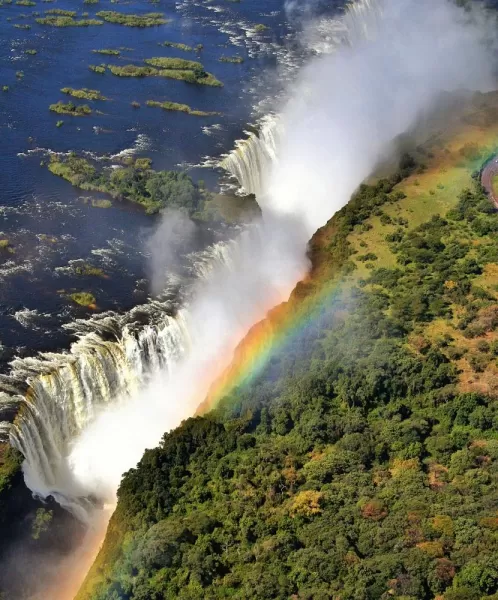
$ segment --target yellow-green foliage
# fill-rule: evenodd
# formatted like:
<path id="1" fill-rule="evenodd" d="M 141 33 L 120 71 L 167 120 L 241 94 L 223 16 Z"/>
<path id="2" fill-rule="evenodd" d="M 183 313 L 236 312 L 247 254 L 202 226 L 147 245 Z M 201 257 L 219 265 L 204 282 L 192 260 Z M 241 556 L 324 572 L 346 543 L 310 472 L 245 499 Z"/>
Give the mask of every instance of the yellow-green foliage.
<path id="1" fill-rule="evenodd" d="M 61 89 L 62 94 L 63 93 L 79 99 L 96 100 L 106 100 L 107 98 L 101 94 L 99 90 L 88 89 L 86 88 L 78 89 L 74 89 L 69 87 L 65 87 Z"/>
<path id="2" fill-rule="evenodd" d="M 77 304 L 81 306 L 88 307 L 93 307 L 96 303 L 96 299 L 94 295 L 88 292 L 76 292 L 69 295 L 70 299 Z"/>
<path id="3" fill-rule="evenodd" d="M 215 112 L 207 112 L 193 109 L 189 106 L 185 104 L 181 104 L 167 101 L 160 102 L 149 100 L 146 104 L 150 107 L 158 107 L 164 110 L 169 111 L 175 111 L 187 113 L 187 114 L 197 116 L 210 116 L 220 114 Z"/>
<path id="4" fill-rule="evenodd" d="M 58 103 L 50 105 L 49 109 L 53 112 L 60 114 L 65 114 L 77 116 L 86 116 L 91 114 L 92 112 L 91 108 L 87 105 L 76 105 L 72 102 L 66 103 L 62 103 L 60 100 Z"/>
<path id="5" fill-rule="evenodd" d="M 163 18 L 163 13 L 149 13 L 142 15 L 138 15 L 122 13 L 115 11 L 98 11 L 96 16 L 108 22 L 131 27 L 150 27 L 165 24 L 169 21 Z"/>
<path id="6" fill-rule="evenodd" d="M 99 25 L 103 25 L 103 21 L 98 20 L 94 19 L 82 19 L 78 20 L 68 16 L 48 16 L 44 17 L 36 18 L 36 22 L 43 25 L 48 25 L 54 27 L 85 27 Z"/>

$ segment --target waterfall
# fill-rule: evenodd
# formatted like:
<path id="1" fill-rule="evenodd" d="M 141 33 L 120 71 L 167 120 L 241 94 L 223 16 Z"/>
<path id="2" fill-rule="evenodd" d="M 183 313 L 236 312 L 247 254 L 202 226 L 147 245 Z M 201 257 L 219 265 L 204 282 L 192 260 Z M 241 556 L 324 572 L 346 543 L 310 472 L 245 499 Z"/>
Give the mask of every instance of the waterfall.
<path id="1" fill-rule="evenodd" d="M 235 148 L 220 161 L 219 166 L 237 180 L 242 194 L 254 194 L 257 198 L 262 194 L 267 179 L 278 158 L 278 145 L 284 133 L 281 118 L 277 115 L 266 115 L 258 123 L 256 132 L 245 132 L 246 138 L 235 141 Z M 355 46 L 364 40 L 368 40 L 374 37 L 379 21 L 383 15 L 382 8 L 383 0 L 358 0 L 347 5 L 344 14 L 339 18 L 325 18 L 313 23 L 312 29 L 306 31 L 304 36 L 306 53 L 321 54 L 329 54 L 344 46 Z"/>
<path id="2" fill-rule="evenodd" d="M 234 150 L 224 157 L 219 165 L 236 178 L 242 188 L 241 192 L 259 196 L 264 187 L 265 180 L 269 173 L 272 165 L 277 157 L 277 150 L 280 132 L 278 117 L 270 115 L 262 119 L 258 133 L 251 133 L 247 132 L 248 138 L 236 141 Z"/>
<path id="3" fill-rule="evenodd" d="M 9 439 L 11 445 L 22 453 L 25 459 L 23 467 L 26 484 L 39 496 L 46 497 L 50 495 L 80 518 L 85 520 L 88 501 L 84 498 L 85 490 L 79 491 L 67 461 L 72 443 L 105 407 L 118 403 L 126 403 L 157 372 L 170 373 L 180 358 L 188 351 L 190 343 L 188 330 L 185 321 L 185 311 L 176 311 L 173 302 L 150 301 L 147 305 L 138 306 L 125 315 L 107 314 L 99 315 L 87 320 L 79 320 L 64 327 L 74 331 L 78 338 L 68 353 L 44 353 L 34 357 L 13 360 L 10 376 L 2 376 L 0 382 L 0 419 L 5 419 L 14 414 L 13 422 L 0 421 L 0 442 Z M 200 279 L 209 277 L 210 270 L 228 261 L 228 245 L 220 243 L 197 255 L 191 255 L 193 274 Z"/>

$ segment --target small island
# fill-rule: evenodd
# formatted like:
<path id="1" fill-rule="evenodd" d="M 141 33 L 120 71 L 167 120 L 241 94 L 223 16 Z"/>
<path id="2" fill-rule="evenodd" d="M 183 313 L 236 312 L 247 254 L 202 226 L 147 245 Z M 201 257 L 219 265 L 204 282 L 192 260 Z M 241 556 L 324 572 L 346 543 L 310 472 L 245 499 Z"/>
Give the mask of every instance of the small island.
<path id="1" fill-rule="evenodd" d="M 79 99 L 96 100 L 107 100 L 107 98 L 101 94 L 99 90 L 88 89 L 86 88 L 78 89 L 74 89 L 69 87 L 61 88 L 61 92 L 65 94 Z"/>
<path id="2" fill-rule="evenodd" d="M 92 114 L 92 109 L 87 105 L 76 105 L 72 102 L 66 103 L 66 104 L 60 101 L 50 105 L 49 110 L 56 113 L 60 114 L 64 114 L 76 116 L 86 116 Z"/>
<path id="3" fill-rule="evenodd" d="M 81 306 L 94 309 L 96 308 L 96 299 L 94 295 L 88 292 L 76 292 L 69 295 L 69 298 L 75 303 Z"/>
<path id="4" fill-rule="evenodd" d="M 244 60 L 243 58 L 238 56 L 233 57 L 229 57 L 223 56 L 219 59 L 220 62 L 236 64 L 241 64 L 245 61 Z"/>
<path id="5" fill-rule="evenodd" d="M 192 109 L 189 105 L 183 104 L 167 101 L 161 102 L 149 100 L 145 103 L 150 107 L 157 107 L 167 111 L 176 111 L 185 113 L 190 115 L 203 117 L 208 116 L 213 116 L 221 114 L 216 112 L 208 112 L 197 110 Z"/>
<path id="6" fill-rule="evenodd" d="M 121 52 L 120 50 L 108 49 L 96 49 L 92 50 L 92 52 L 97 54 L 106 55 L 116 56 L 120 56 Z"/>
<path id="7" fill-rule="evenodd" d="M 210 73 L 206 72 L 203 66 L 200 62 L 177 58 L 156 57 L 144 60 L 146 66 L 139 66 L 131 64 L 122 66 L 111 65 L 107 65 L 108 70 L 115 76 L 124 77 L 143 77 L 156 76 L 169 78 L 184 81 L 188 83 L 206 85 L 217 87 L 222 87 L 223 85 L 215 76 Z"/>
<path id="8" fill-rule="evenodd" d="M 89 69 L 94 72 L 100 74 L 105 74 L 106 70 L 106 65 L 89 65 Z"/>
<path id="9" fill-rule="evenodd" d="M 168 47 L 174 48 L 185 52 L 193 52 L 194 48 L 185 44 L 166 41 L 162 42 L 157 43 L 159 46 Z"/>
<path id="10" fill-rule="evenodd" d="M 81 27 L 98 26 L 103 25 L 103 21 L 95 19 L 85 19 L 75 20 L 73 16 L 53 15 L 37 18 L 36 21 L 38 24 L 47 25 L 54 27 Z"/>
<path id="11" fill-rule="evenodd" d="M 141 28 L 167 24 L 168 20 L 164 19 L 163 13 L 147 13 L 143 15 L 128 14 L 115 11 L 99 11 L 95 15 L 107 22 L 132 27 L 139 27 Z"/>
<path id="12" fill-rule="evenodd" d="M 156 213 L 162 209 L 168 207 L 186 210 L 191 215 L 202 208 L 203 201 L 201 192 L 188 175 L 184 172 L 172 171 L 156 171 L 151 168 L 152 161 L 147 158 L 132 159 L 125 162 L 125 166 L 111 170 L 98 168 L 90 161 L 74 154 L 67 156 L 52 156 L 47 166 L 50 172 L 69 181 L 72 185 L 81 189 L 106 193 L 117 199 L 129 201 L 143 206 L 148 214 Z"/>

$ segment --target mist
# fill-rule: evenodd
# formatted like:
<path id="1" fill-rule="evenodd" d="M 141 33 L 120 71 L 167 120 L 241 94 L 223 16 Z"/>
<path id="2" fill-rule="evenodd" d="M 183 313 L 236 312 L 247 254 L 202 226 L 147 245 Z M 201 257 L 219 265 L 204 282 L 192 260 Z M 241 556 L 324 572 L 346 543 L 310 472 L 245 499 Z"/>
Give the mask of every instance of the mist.
<path id="1" fill-rule="evenodd" d="M 346 43 L 332 54 L 316 58 L 303 69 L 289 91 L 289 101 L 280 111 L 283 128 L 277 160 L 269 169 L 263 187 L 265 193 L 258 199 L 263 215 L 243 231 L 237 239 L 223 248 L 224 261 L 214 261 L 211 270 L 193 288 L 190 302 L 179 311 L 174 322 L 181 332 L 182 343 L 168 372 L 152 372 L 148 384 L 133 397 L 120 399 L 113 408 L 103 411 L 76 441 L 67 462 L 78 490 L 112 502 L 123 472 L 136 465 L 145 449 L 157 445 L 162 435 L 193 414 L 213 382 L 229 364 L 235 348 L 253 324 L 264 317 L 268 310 L 288 297 L 294 286 L 306 273 L 309 265 L 305 254 L 310 236 L 346 204 L 358 186 L 393 149 L 393 138 L 410 129 L 435 103 L 443 92 L 464 89 L 486 91 L 493 87 L 493 60 L 484 19 L 469 15 L 446 0 L 372 0 L 354 4 L 336 30 Z M 168 241 L 163 248 L 157 239 L 152 243 L 154 271 L 163 274 L 170 258 Z"/>
<path id="2" fill-rule="evenodd" d="M 147 249 L 150 254 L 150 270 L 151 290 L 153 295 L 159 294 L 164 288 L 168 280 L 176 274 L 181 264 L 181 257 L 190 247 L 197 228 L 192 220 L 183 211 L 169 209 L 162 212 L 159 223 L 156 227 L 154 232 L 147 242 Z"/>

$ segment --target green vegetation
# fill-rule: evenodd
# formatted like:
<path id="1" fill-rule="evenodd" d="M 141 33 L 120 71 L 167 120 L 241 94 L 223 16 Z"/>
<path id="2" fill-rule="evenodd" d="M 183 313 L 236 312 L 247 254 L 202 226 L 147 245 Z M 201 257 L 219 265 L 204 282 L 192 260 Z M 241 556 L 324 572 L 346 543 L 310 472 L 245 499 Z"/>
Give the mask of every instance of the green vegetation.
<path id="1" fill-rule="evenodd" d="M 89 65 L 89 69 L 94 72 L 100 74 L 105 74 L 106 68 L 106 66 L 104 65 Z"/>
<path id="2" fill-rule="evenodd" d="M 157 70 L 150 67 L 133 65 L 129 65 L 122 66 L 112 65 L 107 65 L 107 67 L 112 74 L 121 77 L 145 77 L 159 74 Z"/>
<path id="3" fill-rule="evenodd" d="M 91 108 L 87 105 L 76 105 L 72 102 L 66 103 L 66 104 L 60 101 L 58 103 L 50 105 L 49 110 L 56 113 L 61 114 L 66 114 L 76 116 L 86 116 L 91 114 L 92 112 Z"/>
<path id="4" fill-rule="evenodd" d="M 19 472 L 23 459 L 22 455 L 16 450 L 6 444 L 0 444 L 0 499 L 2 494 L 10 489 L 14 476 Z"/>
<path id="5" fill-rule="evenodd" d="M 267 31 L 269 28 L 269 27 L 263 24 L 258 24 L 254 27 L 254 31 L 260 33 Z"/>
<path id="6" fill-rule="evenodd" d="M 202 64 L 196 61 L 178 58 L 156 57 L 157 58 L 146 59 L 144 62 L 148 65 L 162 69 L 175 70 L 196 71 L 194 72 L 203 73 L 204 69 Z"/>
<path id="7" fill-rule="evenodd" d="M 28 7 L 36 6 L 36 3 L 31 0 L 16 0 L 15 4 L 21 6 L 30 6 Z"/>
<path id="8" fill-rule="evenodd" d="M 94 19 L 85 19 L 75 20 L 74 18 L 67 16 L 48 16 L 44 17 L 38 18 L 37 17 L 36 22 L 43 25 L 47 25 L 55 27 L 85 27 L 92 26 L 103 25 L 103 21 L 98 20 Z"/>
<path id="9" fill-rule="evenodd" d="M 158 45 L 165 47 L 169 47 L 177 49 L 186 52 L 191 52 L 195 49 L 194 48 L 185 44 L 165 41 L 166 42 L 159 42 Z"/>
<path id="10" fill-rule="evenodd" d="M 107 278 L 107 277 L 104 271 L 101 269 L 83 261 L 74 261 L 74 264 L 70 265 L 72 269 L 76 275 L 91 277 Z"/>
<path id="11" fill-rule="evenodd" d="M 58 120 L 56 123 L 56 127 L 59 128 L 63 126 L 64 122 L 63 120 Z"/>
<path id="12" fill-rule="evenodd" d="M 9 87 L 8 85 L 3 85 L 2 87 L 2 91 L 4 92 L 8 92 L 10 88 Z"/>
<path id="13" fill-rule="evenodd" d="M 44 533 L 49 530 L 50 524 L 52 520 L 53 516 L 53 511 L 42 508 L 38 508 L 36 512 L 35 518 L 32 525 L 32 538 L 37 541 L 42 535 Z"/>
<path id="14" fill-rule="evenodd" d="M 137 159 L 124 167 L 112 170 L 99 170 L 89 161 L 75 155 L 64 157 L 52 156 L 48 166 L 52 173 L 65 179 L 78 188 L 106 193 L 114 198 L 126 200 L 142 205 L 150 215 L 166 207 L 181 208 L 192 214 L 201 208 L 202 199 L 198 189 L 187 174 L 174 171 L 153 171 L 150 159 Z"/>
<path id="15" fill-rule="evenodd" d="M 23 52 L 26 54 L 31 55 L 35 55 L 37 54 L 37 50 L 35 49 L 27 49 Z"/>
<path id="16" fill-rule="evenodd" d="M 84 0 L 83 4 L 98 4 L 99 2 L 99 0 Z"/>
<path id="17" fill-rule="evenodd" d="M 71 17 L 75 17 L 78 13 L 76 11 L 72 11 L 60 9 L 54 8 L 56 9 L 50 9 L 46 11 L 45 12 L 46 15 L 54 15 Z"/>
<path id="18" fill-rule="evenodd" d="M 498 215 L 458 154 L 459 140 L 452 147 L 438 149 L 438 167 L 428 172 L 405 155 L 398 174 L 361 186 L 352 199 L 311 241 L 309 251 L 313 267 L 311 277 L 297 286 L 290 301 L 257 327 L 255 335 L 268 333 L 261 346 L 267 351 L 277 330 L 276 342 L 266 362 L 247 365 L 244 345 L 230 373 L 239 386 L 227 389 L 214 411 L 189 420 L 165 436 L 157 449 L 147 450 L 138 466 L 124 475 L 105 544 L 76 600 L 251 599 L 302 600 L 496 600 L 498 592 L 497 539 L 498 433 L 498 366 Z"/>
<path id="19" fill-rule="evenodd" d="M 168 21 L 163 18 L 163 13 L 147 13 L 143 15 L 138 15 L 122 13 L 115 11 L 98 11 L 96 16 L 108 22 L 122 25 L 130 27 L 148 27 L 160 25 L 168 23 Z"/>
<path id="20" fill-rule="evenodd" d="M 177 111 L 186 113 L 190 115 L 199 116 L 210 116 L 217 115 L 220 113 L 213 112 L 209 112 L 194 110 L 189 106 L 185 104 L 180 104 L 168 101 L 160 102 L 148 100 L 146 104 L 150 107 L 158 107 L 168 111 Z"/>
<path id="21" fill-rule="evenodd" d="M 16 75 L 15 73 L 17 79 L 21 79 L 24 78 L 24 72 L 22 71 L 16 71 Z"/>
<path id="22" fill-rule="evenodd" d="M 93 53 L 102 54 L 100 55 L 105 55 L 120 56 L 121 52 L 119 50 L 109 49 L 99 49 L 95 50 L 92 50 Z"/>
<path id="23" fill-rule="evenodd" d="M 96 299 L 93 294 L 86 292 L 76 292 L 71 294 L 70 294 L 69 298 L 78 305 L 86 307 L 91 308 L 95 307 L 96 303 Z"/>
<path id="24" fill-rule="evenodd" d="M 221 61 L 220 62 L 237 64 L 241 64 L 244 62 L 244 58 L 237 56 L 233 57 L 229 57 L 223 56 L 219 59 Z"/>
<path id="25" fill-rule="evenodd" d="M 107 65 L 107 67 L 112 74 L 122 77 L 137 77 L 160 76 L 184 81 L 188 83 L 199 84 L 220 87 L 224 85 L 211 74 L 204 71 L 202 64 L 195 61 L 175 58 L 162 58 L 145 59 L 146 66 L 139 66 L 131 64 L 122 66 L 112 65 Z"/>
<path id="26" fill-rule="evenodd" d="M 61 89 L 62 94 L 63 93 L 79 99 L 96 100 L 106 100 L 108 99 L 99 92 L 101 91 L 90 89 L 84 88 L 80 89 L 76 89 L 65 87 Z"/>

